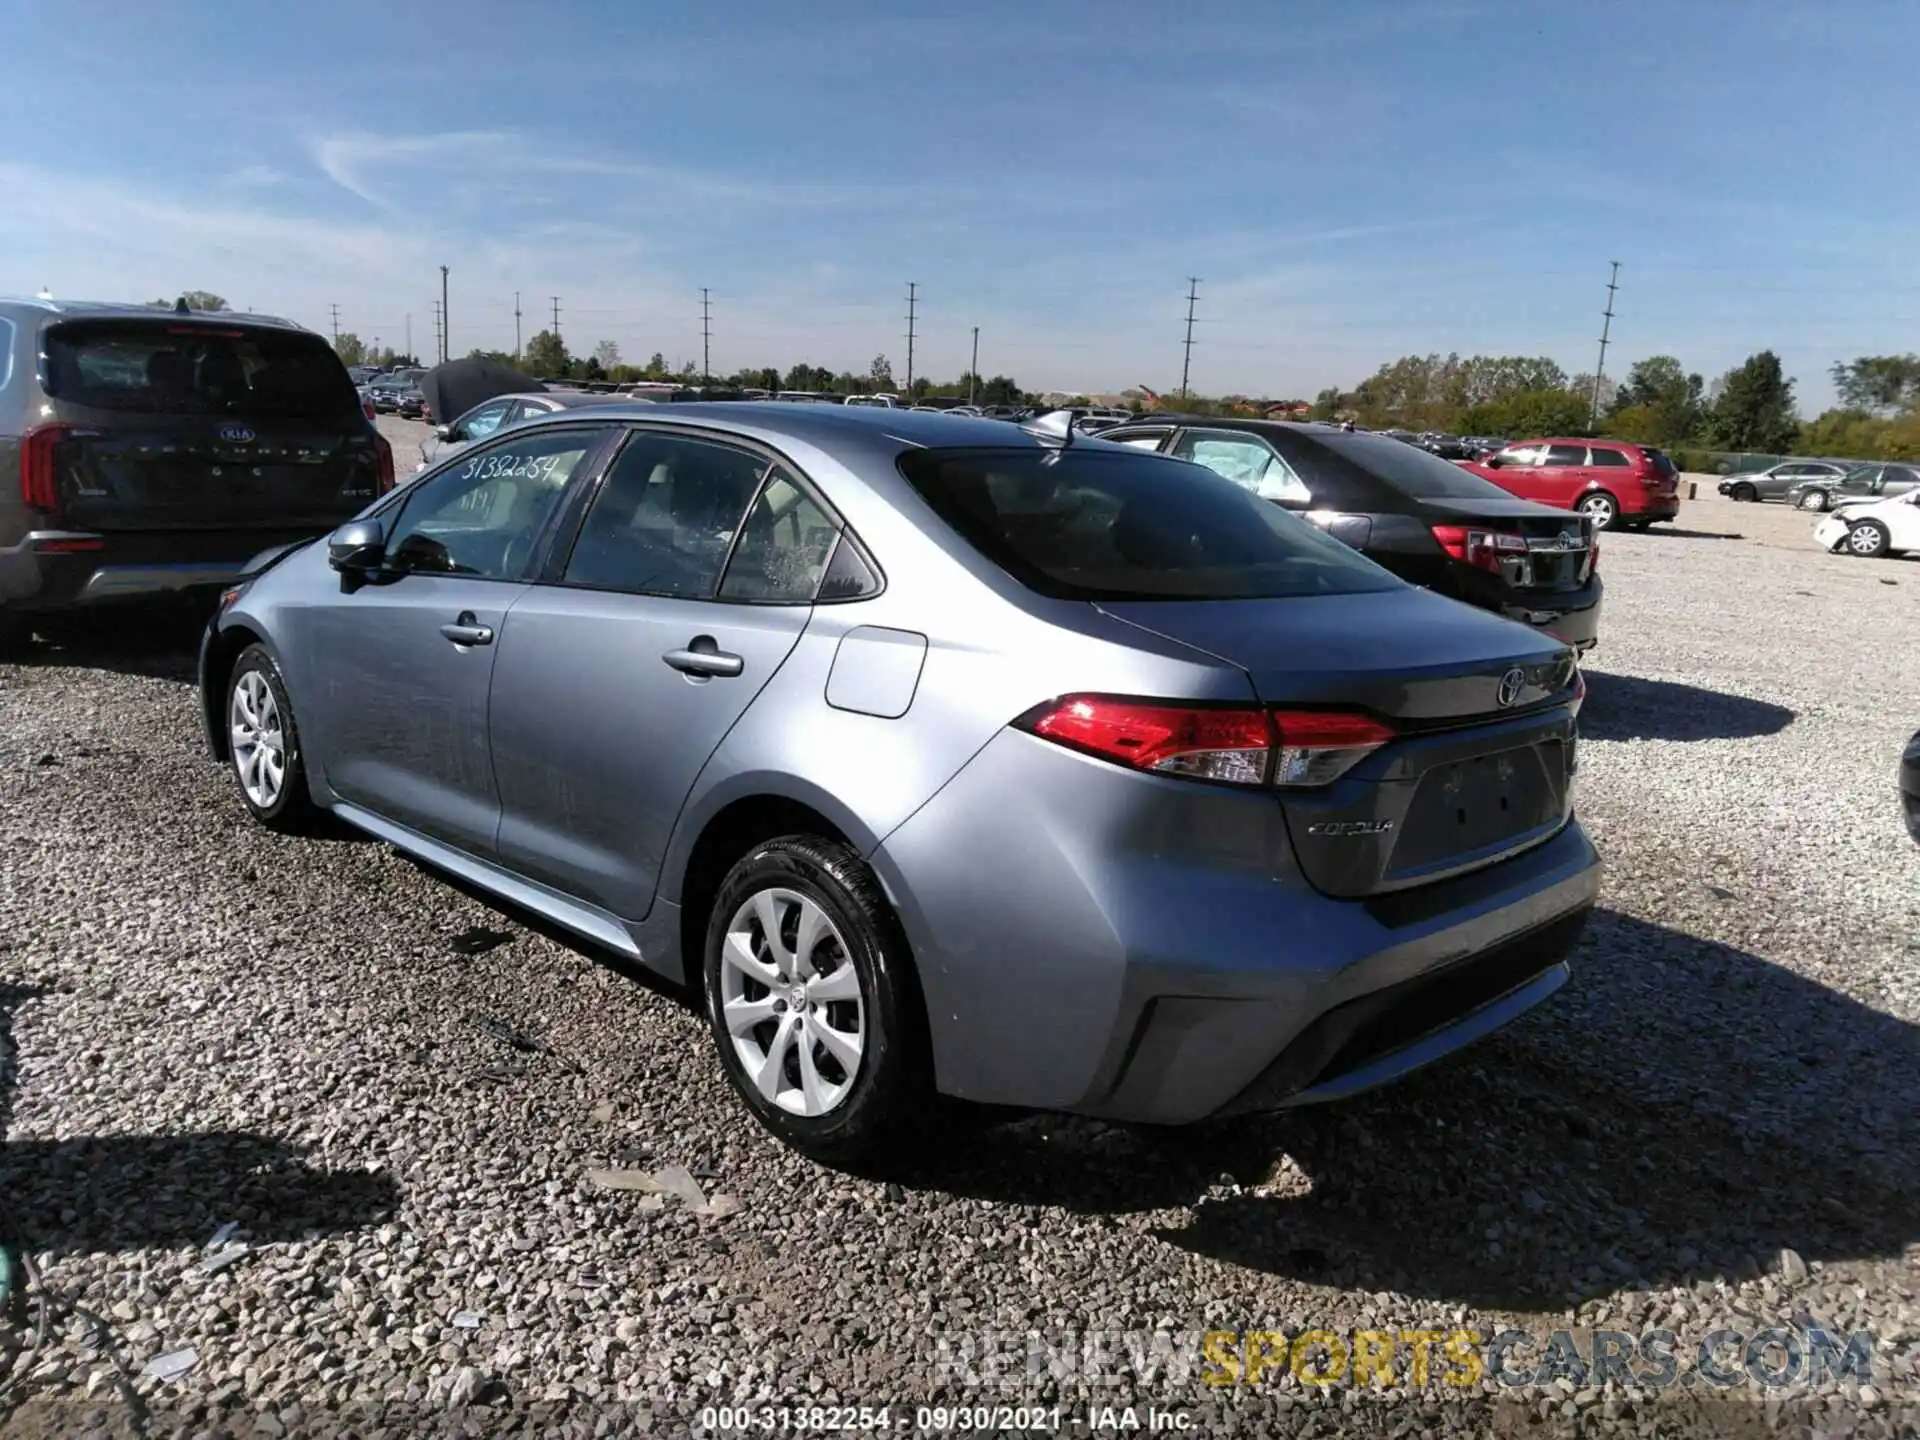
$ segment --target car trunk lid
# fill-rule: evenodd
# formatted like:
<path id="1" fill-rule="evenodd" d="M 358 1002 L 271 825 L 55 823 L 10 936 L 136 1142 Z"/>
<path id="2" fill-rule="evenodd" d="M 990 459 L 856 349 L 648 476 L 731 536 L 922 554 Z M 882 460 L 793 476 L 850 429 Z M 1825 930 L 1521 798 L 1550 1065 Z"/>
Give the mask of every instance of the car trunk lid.
<path id="1" fill-rule="evenodd" d="M 1424 502 L 1435 538 L 1453 559 L 1493 573 L 1515 590 L 1530 592 L 1560 592 L 1578 590 L 1590 580 L 1595 556 L 1593 522 L 1586 516 L 1519 500 L 1504 501 L 1477 497 L 1471 500 L 1433 499 Z"/>
<path id="2" fill-rule="evenodd" d="M 1396 737 L 1329 785 L 1276 789 L 1296 856 L 1308 881 L 1327 895 L 1356 898 L 1417 886 L 1483 866 L 1552 837 L 1570 816 L 1578 678 L 1571 652 L 1548 637 L 1412 587 L 1368 594 L 1276 600 L 1101 602 L 1107 614 L 1237 665 L 1247 673 L 1260 700 L 1277 711 L 1284 744 L 1287 710 L 1360 710 L 1391 723 Z"/>

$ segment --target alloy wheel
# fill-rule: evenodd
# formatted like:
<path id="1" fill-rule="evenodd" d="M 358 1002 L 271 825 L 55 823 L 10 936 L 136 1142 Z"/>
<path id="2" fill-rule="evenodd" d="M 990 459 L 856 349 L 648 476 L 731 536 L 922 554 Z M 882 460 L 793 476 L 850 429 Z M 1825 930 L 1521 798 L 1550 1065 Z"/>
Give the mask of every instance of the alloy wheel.
<path id="1" fill-rule="evenodd" d="M 1880 531 L 1871 524 L 1855 524 L 1848 532 L 1847 541 L 1849 549 L 1856 555 L 1870 557 L 1878 555 L 1883 547 L 1883 539 Z"/>
<path id="2" fill-rule="evenodd" d="M 1810 491 L 1800 497 L 1798 504 L 1800 509 L 1810 511 L 1824 511 L 1827 497 L 1823 491 Z"/>
<path id="3" fill-rule="evenodd" d="M 1610 526 L 1617 512 L 1615 504 L 1609 497 L 1602 495 L 1594 495 L 1586 498 L 1581 504 L 1581 508 L 1594 522 L 1597 528 L 1604 529 Z"/>
<path id="4" fill-rule="evenodd" d="M 279 708 L 266 678 L 258 670 L 246 670 L 233 687 L 229 709 L 230 747 L 237 776 L 249 800 L 259 809 L 268 810 L 278 801 L 285 782 L 286 758 L 285 732 Z"/>
<path id="5" fill-rule="evenodd" d="M 840 930 L 817 902 L 794 889 L 766 888 L 746 898 L 728 923 L 721 956 L 721 1013 L 736 1056 L 747 1079 L 765 1100 L 795 1115 L 813 1118 L 829 1114 L 844 1102 L 858 1074 L 867 1037 L 867 1012 L 858 972 Z"/>

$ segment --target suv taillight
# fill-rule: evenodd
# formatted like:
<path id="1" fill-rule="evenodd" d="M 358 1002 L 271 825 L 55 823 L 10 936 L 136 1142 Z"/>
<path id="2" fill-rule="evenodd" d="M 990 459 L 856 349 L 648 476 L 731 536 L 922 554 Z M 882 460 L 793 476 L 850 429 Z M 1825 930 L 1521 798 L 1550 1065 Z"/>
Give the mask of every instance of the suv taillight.
<path id="1" fill-rule="evenodd" d="M 1072 695 L 1042 706 L 1015 721 L 1016 727 L 1058 744 L 1137 770 L 1243 786 L 1314 787 L 1330 783 L 1394 737 L 1393 728 L 1369 716 L 1344 712 L 1204 706 L 1095 695 Z"/>
<path id="2" fill-rule="evenodd" d="M 72 427 L 60 421 L 30 427 L 20 441 L 20 483 L 23 502 L 28 508 L 54 515 L 59 508 L 56 462 L 60 445 Z"/>
<path id="3" fill-rule="evenodd" d="M 394 456 L 391 445 L 385 436 L 376 434 L 375 438 L 378 461 L 377 493 L 384 495 L 393 489 L 396 481 Z"/>
<path id="4" fill-rule="evenodd" d="M 1506 557 L 1523 557 L 1529 552 L 1527 543 L 1523 535 L 1461 526 L 1435 525 L 1430 528 L 1434 538 L 1451 558 L 1495 574 L 1501 574 L 1501 560 Z"/>

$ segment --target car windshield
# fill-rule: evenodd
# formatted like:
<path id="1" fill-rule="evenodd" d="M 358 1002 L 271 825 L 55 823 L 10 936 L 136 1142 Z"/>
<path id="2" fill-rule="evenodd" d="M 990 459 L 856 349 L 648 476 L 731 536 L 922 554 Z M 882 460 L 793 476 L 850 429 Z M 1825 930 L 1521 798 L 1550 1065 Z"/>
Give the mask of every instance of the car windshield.
<path id="1" fill-rule="evenodd" d="M 47 391 L 56 398 L 96 409 L 155 414 L 198 414 L 336 420 L 359 412 L 359 398 L 336 354 L 316 335 L 286 330 L 140 321 L 81 321 L 55 326 L 46 335 Z"/>
<path id="2" fill-rule="evenodd" d="M 910 451 L 899 460 L 900 471 L 936 513 L 976 550 L 1032 590 L 1057 598 L 1096 600 L 1273 598 L 1395 589 L 1403 583 L 1342 543 L 1202 467 L 1174 459 L 1089 445 L 1083 449 L 929 449 Z"/>
<path id="3" fill-rule="evenodd" d="M 1342 472 L 1361 471 L 1405 495 L 1425 499 L 1510 499 L 1509 494 L 1493 483 L 1427 451 L 1384 435 L 1331 430 L 1277 429 L 1266 435 L 1311 490 L 1341 490 Z"/>

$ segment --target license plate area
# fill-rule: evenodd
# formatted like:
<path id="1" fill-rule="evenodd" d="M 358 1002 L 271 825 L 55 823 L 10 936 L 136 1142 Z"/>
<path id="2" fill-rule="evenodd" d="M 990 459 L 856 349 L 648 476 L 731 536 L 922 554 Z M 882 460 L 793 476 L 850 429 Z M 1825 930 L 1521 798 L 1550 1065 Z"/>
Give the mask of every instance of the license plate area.
<path id="1" fill-rule="evenodd" d="M 1462 863 L 1521 839 L 1559 820 L 1566 783 L 1567 746 L 1557 739 L 1439 764 L 1422 775 L 1391 860 L 1389 880 L 1438 866 Z"/>

